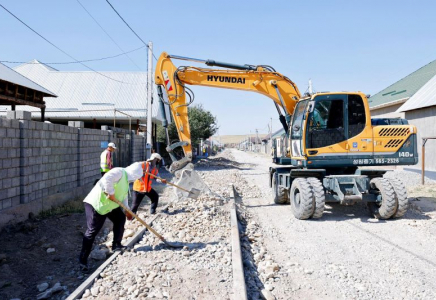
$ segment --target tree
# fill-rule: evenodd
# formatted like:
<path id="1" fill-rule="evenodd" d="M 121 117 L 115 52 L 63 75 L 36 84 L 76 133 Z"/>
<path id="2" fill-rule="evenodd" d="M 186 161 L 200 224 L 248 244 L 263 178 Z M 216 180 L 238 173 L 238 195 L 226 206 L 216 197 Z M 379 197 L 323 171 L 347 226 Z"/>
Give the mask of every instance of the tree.
<path id="1" fill-rule="evenodd" d="M 188 107 L 188 112 L 189 122 L 191 134 L 191 142 L 193 147 L 195 147 L 200 143 L 200 139 L 207 139 L 216 133 L 217 129 L 218 129 L 216 117 L 213 116 L 210 111 L 205 110 L 201 104 Z M 169 135 L 171 144 L 175 141 L 179 140 L 177 130 L 174 122 L 168 126 Z M 160 125 L 157 130 L 157 141 L 161 143 L 166 144 L 166 140 L 165 129 Z"/>

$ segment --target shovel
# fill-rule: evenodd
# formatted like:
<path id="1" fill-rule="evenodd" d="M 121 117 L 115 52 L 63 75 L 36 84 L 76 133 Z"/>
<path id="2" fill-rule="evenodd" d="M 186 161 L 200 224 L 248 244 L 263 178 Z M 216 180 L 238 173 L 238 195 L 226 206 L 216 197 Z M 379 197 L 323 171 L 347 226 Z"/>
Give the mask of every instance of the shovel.
<path id="1" fill-rule="evenodd" d="M 167 181 L 166 180 L 166 184 L 173 186 L 188 193 L 188 197 L 193 199 L 197 199 L 199 196 L 201 192 L 201 190 L 194 188 L 190 188 L 192 189 L 188 190 L 182 187 Z M 159 177 L 147 172 L 144 172 L 147 174 L 157 179 L 164 180 L 163 178 Z"/>
<path id="2" fill-rule="evenodd" d="M 180 243 L 175 243 L 166 241 L 165 238 L 158 233 L 150 226 L 147 223 L 134 213 L 121 202 L 116 199 L 114 200 L 110 200 L 113 201 L 123 208 L 126 211 L 130 214 L 136 219 L 143 225 L 151 232 L 155 235 L 166 245 L 173 248 L 183 248 L 183 245 Z"/>

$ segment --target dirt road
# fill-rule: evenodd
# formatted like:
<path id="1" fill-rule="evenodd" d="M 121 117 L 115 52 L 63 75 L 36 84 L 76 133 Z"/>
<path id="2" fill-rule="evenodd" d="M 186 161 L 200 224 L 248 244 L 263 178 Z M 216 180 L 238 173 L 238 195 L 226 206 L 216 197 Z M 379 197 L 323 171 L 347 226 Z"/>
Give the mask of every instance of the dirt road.
<path id="1" fill-rule="evenodd" d="M 275 205 L 272 200 L 268 180 L 268 168 L 272 159 L 265 155 L 244 152 L 230 149 L 231 156 L 243 166 L 238 171 L 246 181 L 260 188 L 262 195 L 256 198 L 251 198 L 247 195 L 242 197 L 242 201 L 248 214 L 261 230 L 268 253 L 280 266 L 279 275 L 269 279 L 274 287 L 272 292 L 278 299 L 339 299 L 436 299 L 436 204 L 433 199 L 423 199 L 412 203 L 413 208 L 401 219 L 384 221 L 371 218 L 364 204 L 352 206 L 328 205 L 323 217 L 318 220 L 299 221 L 293 217 L 289 205 Z"/>

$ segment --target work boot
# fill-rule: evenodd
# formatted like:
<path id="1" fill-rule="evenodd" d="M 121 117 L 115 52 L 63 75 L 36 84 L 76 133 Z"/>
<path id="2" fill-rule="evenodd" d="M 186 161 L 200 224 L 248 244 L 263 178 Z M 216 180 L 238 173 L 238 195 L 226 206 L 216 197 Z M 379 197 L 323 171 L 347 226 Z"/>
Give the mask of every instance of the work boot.
<path id="1" fill-rule="evenodd" d="M 156 214 L 156 209 L 152 208 L 151 210 L 150 208 L 150 214 L 152 215 Z"/>
<path id="2" fill-rule="evenodd" d="M 89 270 L 87 262 L 87 259 L 84 257 L 86 256 L 85 251 L 82 251 L 79 256 L 79 270 L 84 273 L 87 273 Z"/>
<path id="3" fill-rule="evenodd" d="M 79 263 L 79 270 L 84 273 L 88 273 L 89 269 L 87 264 L 85 264 Z"/>
<path id="4" fill-rule="evenodd" d="M 121 242 L 113 242 L 112 245 L 112 251 L 122 251 L 126 249 L 127 249 L 127 247 L 122 245 Z"/>

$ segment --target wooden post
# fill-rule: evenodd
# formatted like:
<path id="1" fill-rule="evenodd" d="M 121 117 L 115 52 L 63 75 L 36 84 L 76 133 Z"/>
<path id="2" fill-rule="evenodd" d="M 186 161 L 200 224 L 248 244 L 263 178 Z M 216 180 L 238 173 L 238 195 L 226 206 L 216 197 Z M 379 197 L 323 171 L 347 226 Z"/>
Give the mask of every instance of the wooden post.
<path id="1" fill-rule="evenodd" d="M 139 135 L 139 131 L 140 125 L 139 126 L 140 122 L 140 121 L 141 120 L 137 119 L 137 125 L 135 126 L 137 126 L 136 130 L 136 134 Z"/>
<path id="2" fill-rule="evenodd" d="M 93 128 L 96 129 L 96 120 L 94 117 L 93 122 Z"/>
<path id="3" fill-rule="evenodd" d="M 45 106 L 41 108 L 41 122 L 44 122 L 45 120 Z"/>
<path id="4" fill-rule="evenodd" d="M 422 143 L 422 170 L 421 174 L 422 184 L 423 186 L 425 183 L 425 147 L 426 139 L 423 138 Z"/>
<path id="5" fill-rule="evenodd" d="M 16 110 L 16 105 L 15 104 L 11 104 L 11 110 L 14 111 Z"/>

